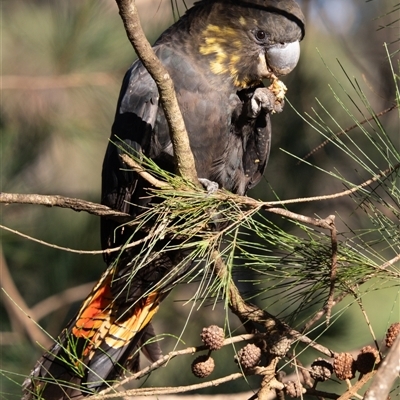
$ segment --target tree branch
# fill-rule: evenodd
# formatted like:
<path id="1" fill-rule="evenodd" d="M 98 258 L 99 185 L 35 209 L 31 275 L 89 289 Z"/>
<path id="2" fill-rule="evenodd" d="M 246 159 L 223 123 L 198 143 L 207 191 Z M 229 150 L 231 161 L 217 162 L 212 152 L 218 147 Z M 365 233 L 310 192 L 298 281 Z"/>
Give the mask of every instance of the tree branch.
<path id="1" fill-rule="evenodd" d="M 276 205 L 285 205 L 295 203 L 315 201 L 330 199 L 349 195 L 375 182 L 400 168 L 400 162 L 394 166 L 376 175 L 363 183 L 343 192 L 330 195 L 316 196 L 308 198 L 291 199 L 287 200 L 267 202 L 257 200 L 249 197 L 236 195 L 225 191 L 220 190 L 211 195 L 220 200 L 233 201 L 240 205 L 258 208 L 262 208 L 268 212 L 283 216 L 291 219 L 297 221 L 325 229 L 331 230 L 331 215 L 324 219 L 314 218 L 295 213 L 283 208 L 273 207 Z M 32 204 L 43 205 L 51 207 L 55 206 L 64 208 L 68 208 L 78 212 L 84 211 L 94 215 L 111 218 L 120 221 L 121 223 L 131 221 L 131 215 L 113 210 L 106 206 L 83 200 L 55 195 L 0 193 L 0 204 Z M 172 187 L 168 184 L 155 178 L 141 166 L 133 160 L 127 155 L 120 156 L 126 164 L 137 172 L 151 184 L 156 187 L 161 188 Z"/>
<path id="2" fill-rule="evenodd" d="M 134 0 L 116 0 L 123 23 L 129 40 L 143 64 L 156 83 L 159 91 L 161 103 L 163 108 L 170 132 L 171 139 L 174 151 L 175 163 L 176 161 L 177 174 L 199 185 L 193 155 L 191 151 L 188 137 L 181 112 L 176 97 L 174 84 L 167 71 L 155 54 L 143 33 Z"/>
<path id="3" fill-rule="evenodd" d="M 376 372 L 373 380 L 370 387 L 365 395 L 364 400 L 387 399 L 390 391 L 396 378 L 398 378 L 400 371 L 400 335 L 398 335 L 388 354 L 384 360 L 381 364 Z"/>
<path id="4" fill-rule="evenodd" d="M 0 204 L 31 204 L 42 205 L 50 207 L 58 207 L 71 209 L 78 212 L 84 211 L 97 216 L 108 217 L 119 220 L 122 223 L 130 220 L 133 218 L 128 214 L 113 210 L 106 206 L 96 203 L 74 198 L 65 197 L 58 195 L 23 194 L 9 193 L 0 192 Z"/>
<path id="5" fill-rule="evenodd" d="M 122 396 L 136 396 L 140 395 L 145 396 L 154 396 L 160 394 L 182 393 L 185 392 L 192 391 L 209 387 L 217 386 L 223 383 L 229 382 L 243 377 L 243 374 L 239 372 L 220 378 L 214 380 L 192 385 L 171 387 L 140 388 L 137 389 L 127 390 L 121 393 L 121 392 L 107 394 L 103 394 L 95 395 L 90 397 L 91 400 L 101 400 L 111 398 L 119 398 Z"/>
<path id="6" fill-rule="evenodd" d="M 337 263 L 338 253 L 337 230 L 335 224 L 335 217 L 331 215 L 331 227 L 330 231 L 331 235 L 331 257 L 330 280 L 330 284 L 329 293 L 325 308 L 326 310 L 326 322 L 329 326 L 334 300 L 335 289 L 338 261 Z"/>
<path id="7" fill-rule="evenodd" d="M 42 346 L 48 346 L 52 343 L 49 337 L 32 321 L 36 321 L 36 316 L 29 308 L 16 286 L 9 270 L 6 260 L 5 260 L 1 246 L 0 247 L 0 286 L 2 289 L 2 296 L 5 308 L 8 312 L 14 331 L 18 332 L 18 327 L 23 329 L 33 343 L 39 342 Z M 25 317 L 29 315 L 29 319 Z"/>
<path id="8" fill-rule="evenodd" d="M 65 290 L 54 295 L 48 297 L 40 301 L 31 307 L 31 312 L 37 322 L 58 309 L 72 303 L 83 300 L 86 298 L 93 288 L 96 282 L 89 282 Z"/>
<path id="9" fill-rule="evenodd" d="M 375 370 L 363 375 L 362 376 L 362 377 L 343 394 L 337 399 L 339 400 L 350 400 L 356 397 L 358 391 L 375 375 L 377 371 Z M 388 397 L 372 397 L 370 400 L 386 399 Z"/>

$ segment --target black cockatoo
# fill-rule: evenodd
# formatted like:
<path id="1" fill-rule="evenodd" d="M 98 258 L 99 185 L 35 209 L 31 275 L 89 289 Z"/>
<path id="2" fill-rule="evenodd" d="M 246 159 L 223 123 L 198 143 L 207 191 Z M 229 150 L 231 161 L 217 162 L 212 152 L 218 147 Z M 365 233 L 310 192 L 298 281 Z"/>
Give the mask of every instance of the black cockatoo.
<path id="1" fill-rule="evenodd" d="M 292 0 L 203 0 L 198 2 L 179 20 L 162 34 L 153 47 L 156 54 L 168 71 L 173 81 L 178 101 L 188 133 L 198 177 L 218 184 L 220 188 L 242 195 L 259 182 L 268 160 L 271 138 L 270 114 L 281 111 L 283 101 L 278 92 L 263 86 L 263 80 L 289 73 L 297 64 L 300 53 L 300 42 L 304 35 L 304 17 L 297 3 Z M 24 400 L 37 399 L 54 400 L 82 398 L 109 385 L 126 370 L 136 371 L 138 367 L 139 348 L 153 361 L 159 357 L 159 347 L 154 344 L 144 345 L 155 334 L 150 322 L 160 303 L 183 271 L 171 273 L 184 257 L 179 250 L 163 252 L 163 243 L 155 246 L 140 267 L 136 266 L 138 247 L 131 248 L 118 255 L 105 257 L 108 268 L 80 309 L 78 314 L 61 333 L 53 347 L 40 358 L 24 385 Z M 172 144 L 156 84 L 138 59 L 125 74 L 118 103 L 110 141 L 104 160 L 102 176 L 102 203 L 112 208 L 136 216 L 158 199 L 151 198 L 148 190 L 149 184 L 135 172 L 127 170 L 120 157 L 124 149 L 150 158 L 164 170 L 173 172 L 175 168 Z M 101 227 L 102 249 L 109 249 L 146 235 L 104 218 Z"/>

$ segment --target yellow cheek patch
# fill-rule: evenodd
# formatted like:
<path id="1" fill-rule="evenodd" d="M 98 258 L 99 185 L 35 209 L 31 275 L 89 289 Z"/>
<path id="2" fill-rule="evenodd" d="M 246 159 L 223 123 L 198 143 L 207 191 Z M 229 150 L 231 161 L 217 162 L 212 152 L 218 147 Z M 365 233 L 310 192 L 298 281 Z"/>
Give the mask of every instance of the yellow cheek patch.
<path id="1" fill-rule="evenodd" d="M 206 44 L 207 45 L 203 47 L 205 51 L 213 45 L 215 45 L 217 41 L 217 39 L 213 37 L 207 37 L 205 40 Z"/>
<path id="2" fill-rule="evenodd" d="M 200 46 L 199 50 L 202 55 L 213 55 L 216 57 L 210 61 L 210 67 L 211 71 L 215 74 L 223 74 L 229 72 L 229 62 L 227 62 L 228 57 L 224 49 L 227 45 L 230 36 L 234 35 L 234 30 L 230 28 L 225 28 L 210 24 L 207 27 L 203 33 L 205 38 L 204 43 Z"/>
<path id="3" fill-rule="evenodd" d="M 232 45 L 235 49 L 240 50 L 242 49 L 243 45 L 241 41 L 239 40 L 234 40 L 232 43 Z"/>
<path id="4" fill-rule="evenodd" d="M 203 33 L 204 37 L 208 37 L 223 38 L 235 37 L 236 35 L 236 30 L 230 27 L 213 25 L 214 24 L 209 24 L 206 28 Z"/>
<path id="5" fill-rule="evenodd" d="M 220 75 L 227 74 L 231 78 L 234 85 L 238 87 L 246 87 L 250 84 L 250 79 L 245 77 L 245 71 L 241 72 L 242 77 L 240 77 L 240 69 L 243 53 L 243 40 L 241 40 L 241 29 L 235 29 L 231 27 L 213 25 L 209 24 L 202 33 L 203 40 L 199 48 L 200 55 L 211 56 L 209 60 L 210 69 L 213 74 Z M 244 26 L 248 23 L 242 15 L 239 19 L 239 25 Z"/>
<path id="6" fill-rule="evenodd" d="M 219 62 L 217 61 L 211 61 L 210 63 L 210 67 L 211 71 L 215 74 L 223 74 L 228 72 L 228 68 Z"/>
<path id="7" fill-rule="evenodd" d="M 230 64 L 233 65 L 237 64 L 240 60 L 242 58 L 238 55 L 235 55 L 235 54 L 231 56 L 230 59 Z"/>
<path id="8" fill-rule="evenodd" d="M 203 32 L 202 36 L 204 37 L 204 44 L 201 45 L 199 49 L 201 54 L 205 55 L 209 55 L 214 53 L 220 57 L 226 58 L 226 55 L 224 51 L 224 47 L 226 47 L 227 43 L 232 42 L 237 38 L 237 33 L 235 29 L 228 27 L 221 27 L 214 25 L 210 24 Z M 241 43 L 238 40 L 235 41 L 239 44 Z"/>

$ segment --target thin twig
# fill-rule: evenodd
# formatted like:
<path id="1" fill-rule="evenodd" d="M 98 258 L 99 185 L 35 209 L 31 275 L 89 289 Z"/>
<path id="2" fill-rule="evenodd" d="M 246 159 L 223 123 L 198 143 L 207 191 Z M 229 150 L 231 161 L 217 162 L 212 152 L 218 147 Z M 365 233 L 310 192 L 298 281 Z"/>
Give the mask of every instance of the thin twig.
<path id="1" fill-rule="evenodd" d="M 360 279 L 353 285 L 350 288 L 336 296 L 331 303 L 332 308 L 333 307 L 338 304 L 353 290 L 358 286 L 363 284 L 369 280 L 372 276 L 374 275 L 370 274 Z M 327 311 L 326 307 L 315 314 L 303 327 L 299 332 L 306 332 L 319 320 L 325 315 Z M 400 253 L 391 259 L 387 261 L 383 264 L 374 268 L 378 269 L 380 271 L 384 271 L 389 267 L 400 260 Z"/>
<path id="2" fill-rule="evenodd" d="M 337 271 L 337 254 L 338 250 L 337 235 L 337 230 L 335 225 L 334 216 L 330 216 L 331 221 L 331 257 L 330 280 L 330 284 L 329 293 L 325 308 L 326 310 L 326 324 L 329 325 L 333 306 L 335 288 Z"/>
<path id="3" fill-rule="evenodd" d="M 79 199 L 66 197 L 58 195 L 21 194 L 0 192 L 0 204 L 31 204 L 42 205 L 50 207 L 57 207 L 71 209 L 78 212 L 84 211 L 96 216 L 109 217 L 115 219 L 121 220 L 122 223 L 130 220 L 133 218 L 128 214 L 113 210 L 107 206 Z"/>
<path id="4" fill-rule="evenodd" d="M 229 382 L 238 379 L 243 378 L 243 373 L 233 373 L 233 374 L 217 379 L 197 384 L 189 385 L 185 386 L 165 387 L 146 388 L 142 388 L 127 390 L 122 393 L 120 392 L 116 393 L 104 394 L 100 393 L 96 395 L 90 397 L 91 400 L 101 400 L 111 398 L 115 398 L 123 396 L 136 396 L 140 395 L 145 396 L 153 396 L 161 394 L 165 394 L 180 393 L 202 389 L 209 387 L 217 386 L 223 383 Z"/>
<path id="5" fill-rule="evenodd" d="M 106 394 L 131 381 L 139 379 L 162 366 L 174 358 L 178 356 L 185 355 L 191 355 L 201 351 L 209 350 L 207 349 L 209 348 L 203 345 L 202 346 L 192 347 L 184 348 L 186 349 L 172 351 L 165 355 L 155 362 L 141 370 L 116 383 L 113 387 L 108 388 L 102 391 L 101 394 Z M 224 340 L 222 347 L 238 342 L 251 340 L 257 338 L 264 337 L 264 334 L 244 334 L 242 335 L 238 335 Z"/>
<path id="6" fill-rule="evenodd" d="M 321 228 L 331 230 L 330 223 L 330 218 L 322 219 L 310 217 L 295 213 L 288 210 L 281 208 L 277 208 L 275 207 L 271 208 L 267 206 L 262 207 L 265 211 L 280 215 L 293 220 L 306 224 Z"/>
<path id="7" fill-rule="evenodd" d="M 370 381 L 372 377 L 376 374 L 377 370 L 375 370 L 365 374 L 353 385 L 342 395 L 337 399 L 340 400 L 349 400 L 357 396 L 357 392 L 368 382 Z M 385 397 L 374 397 L 376 398 L 372 398 L 369 400 L 385 399 L 387 398 Z"/>
<path id="8" fill-rule="evenodd" d="M 84 284 L 73 287 L 65 290 L 57 294 L 48 297 L 32 306 L 30 311 L 34 318 L 36 322 L 38 322 L 49 314 L 66 305 L 72 303 L 82 300 L 87 297 L 88 293 L 90 293 L 92 289 L 96 282 L 90 282 Z"/>
<path id="9" fill-rule="evenodd" d="M 171 187 L 169 184 L 156 178 L 151 174 L 144 169 L 139 163 L 134 160 L 127 154 L 121 154 L 120 157 L 125 164 L 147 181 L 147 182 L 155 187 L 160 188 L 166 188 Z"/>
<path id="10" fill-rule="evenodd" d="M 400 168 L 400 163 L 395 164 L 395 165 L 388 168 L 380 173 L 375 175 L 371 178 L 356 186 L 352 188 L 339 193 L 333 193 L 335 194 L 316 196 L 304 198 L 292 199 L 282 201 L 278 201 L 268 202 L 269 205 L 284 205 L 298 203 L 309 202 L 320 201 L 339 198 L 341 197 L 348 196 L 368 186 L 382 178 L 389 175 Z"/>
<path id="11" fill-rule="evenodd" d="M 33 312 L 29 308 L 19 291 L 14 282 L 3 254 L 1 246 L 0 247 L 0 286 L 2 289 L 2 296 L 3 302 L 8 312 L 11 321 L 16 321 L 12 324 L 14 329 L 16 324 L 22 328 L 33 343 L 38 342 L 45 346 L 52 344 L 49 339 L 37 325 L 31 322 L 36 320 Z M 26 318 L 26 315 L 30 315 L 31 318 Z"/>
<path id="12" fill-rule="evenodd" d="M 380 359 L 382 359 L 382 354 L 380 350 L 378 342 L 371 323 L 369 319 L 368 315 L 365 309 L 361 298 L 357 293 L 355 290 L 352 290 L 353 295 L 363 315 L 370 332 L 376 348 L 378 350 Z"/>
<path id="13" fill-rule="evenodd" d="M 341 131 L 336 133 L 329 139 L 327 139 L 320 144 L 303 157 L 302 160 L 306 160 L 312 155 L 326 146 L 326 145 L 342 135 L 347 133 L 352 130 L 376 118 L 378 118 L 393 110 L 399 106 L 395 103 L 394 105 L 374 115 L 369 118 L 363 120 Z M 300 161 L 296 164 L 298 165 L 302 162 Z"/>
<path id="14" fill-rule="evenodd" d="M 56 245 L 33 237 L 25 234 L 21 232 L 10 228 L 0 224 L 0 229 L 2 229 L 9 232 L 21 237 L 48 247 L 63 251 L 66 251 L 71 253 L 82 254 L 86 254 L 95 255 L 107 253 L 112 251 L 116 251 L 115 249 L 105 250 L 107 251 L 99 250 L 82 250 L 74 249 Z M 123 247 L 121 245 L 119 249 Z"/>
<path id="15" fill-rule="evenodd" d="M 262 208 L 269 212 L 284 216 L 301 222 L 327 229 L 331 229 L 329 219 L 324 220 L 309 217 L 294 213 L 284 209 L 272 207 L 278 205 L 284 205 L 296 203 L 318 201 L 337 198 L 350 195 L 363 188 L 377 181 L 381 178 L 388 175 L 396 170 L 400 168 L 400 162 L 394 166 L 387 169 L 379 174 L 375 175 L 370 179 L 346 191 L 329 195 L 316 196 L 305 198 L 291 199 L 279 201 L 273 201 L 263 202 L 246 196 L 242 196 L 220 190 L 213 194 L 214 197 L 221 200 L 231 200 L 241 205 Z M 133 169 L 154 186 L 160 188 L 166 188 L 171 186 L 155 178 L 139 164 L 128 156 L 122 154 L 122 158 L 126 165 Z"/>
<path id="16" fill-rule="evenodd" d="M 394 166 L 353 188 L 340 193 L 329 195 L 269 202 L 263 202 L 249 197 L 236 195 L 225 191 L 219 191 L 211 195 L 220 200 L 230 200 L 242 205 L 265 209 L 266 211 L 283 216 L 301 222 L 326 229 L 330 229 L 328 221 L 324 219 L 320 219 L 309 217 L 294 213 L 285 209 L 278 208 L 272 206 L 290 204 L 302 202 L 318 201 L 346 196 L 355 192 L 396 170 L 400 167 L 400 162 Z M 53 206 L 71 209 L 75 211 L 84 211 L 94 215 L 115 219 L 121 222 L 125 222 L 129 221 L 133 218 L 128 214 L 113 210 L 106 206 L 74 198 L 70 198 L 57 195 L 20 194 L 10 193 L 0 193 L 0 204 L 32 204 L 43 205 L 53 207 Z M 132 167 L 144 177 L 149 177 L 150 174 L 132 160 L 129 162 L 124 158 L 128 166 Z M 157 187 L 167 187 L 165 182 L 160 181 L 153 177 L 149 179 L 153 185 Z M 399 261 L 396 259 L 392 263 Z"/>
<path id="17" fill-rule="evenodd" d="M 395 257 L 390 260 L 387 261 L 383 264 L 377 267 L 376 268 L 380 270 L 384 270 L 391 266 L 395 264 L 395 263 L 400 261 L 400 254 L 397 254 Z"/>
<path id="18" fill-rule="evenodd" d="M 148 234 L 145 238 L 132 242 L 128 244 L 104 250 L 84 250 L 74 249 L 56 245 L 33 237 L 25 234 L 21 232 L 10 228 L 0 224 L 0 228 L 24 238 L 48 247 L 67 252 L 84 255 L 100 255 L 107 254 L 120 251 L 123 249 L 128 249 L 136 246 L 140 244 L 145 242 L 156 235 L 157 232 L 152 232 Z"/>

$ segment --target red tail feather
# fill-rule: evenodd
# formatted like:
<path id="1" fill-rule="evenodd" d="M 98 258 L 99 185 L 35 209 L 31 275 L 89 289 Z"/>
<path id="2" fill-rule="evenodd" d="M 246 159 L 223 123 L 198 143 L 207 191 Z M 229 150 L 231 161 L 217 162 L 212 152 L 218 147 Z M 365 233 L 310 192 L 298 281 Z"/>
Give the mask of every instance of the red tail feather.
<path id="1" fill-rule="evenodd" d="M 142 343 L 142 336 L 154 335 L 153 328 L 148 326 L 153 316 L 157 311 L 160 297 L 157 292 L 153 292 L 126 309 L 126 302 L 122 302 L 118 297 L 114 297 L 112 288 L 114 269 L 110 267 L 85 301 L 77 316 L 69 324 L 59 337 L 57 342 L 37 363 L 31 375 L 24 383 L 24 400 L 39 398 L 47 400 L 78 399 L 97 391 L 108 385 L 110 381 L 118 377 L 126 368 L 131 369 L 138 368 L 139 347 Z M 151 354 L 154 362 L 154 354 L 158 357 L 161 352 L 154 348 L 144 353 Z M 121 302 L 125 311 L 121 313 Z"/>

